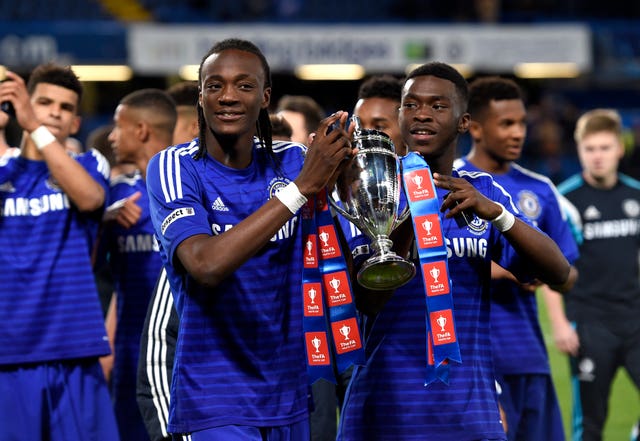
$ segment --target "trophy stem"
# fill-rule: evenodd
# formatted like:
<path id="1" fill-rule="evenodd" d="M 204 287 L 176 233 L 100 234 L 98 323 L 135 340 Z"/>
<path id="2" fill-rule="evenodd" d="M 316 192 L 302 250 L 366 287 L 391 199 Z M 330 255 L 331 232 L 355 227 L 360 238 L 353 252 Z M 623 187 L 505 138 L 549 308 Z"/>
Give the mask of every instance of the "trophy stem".
<path id="1" fill-rule="evenodd" d="M 416 272 L 415 267 L 413 263 L 400 257 L 390 249 L 394 243 L 383 235 L 378 235 L 375 241 L 370 246 L 375 250 L 375 254 L 365 262 L 357 275 L 358 282 L 364 287 L 373 290 L 384 290 L 395 289 L 403 285 L 413 278 Z"/>
<path id="2" fill-rule="evenodd" d="M 376 251 L 377 254 L 384 255 L 390 253 L 396 254 L 391 251 L 393 243 L 386 235 L 378 235 L 375 241 L 371 244 L 372 248 Z"/>

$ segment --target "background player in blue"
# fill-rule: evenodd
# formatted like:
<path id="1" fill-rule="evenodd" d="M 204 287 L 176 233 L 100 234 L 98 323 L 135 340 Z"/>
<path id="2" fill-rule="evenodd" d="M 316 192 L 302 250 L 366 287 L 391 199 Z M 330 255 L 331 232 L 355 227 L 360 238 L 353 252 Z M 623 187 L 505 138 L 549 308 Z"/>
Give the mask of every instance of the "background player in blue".
<path id="1" fill-rule="evenodd" d="M 539 324 L 534 284 L 520 284 L 505 270 L 493 263 L 492 269 L 491 300 L 491 345 L 495 370 L 502 392 L 499 398 L 507 417 L 508 440 L 565 440 L 560 410 L 551 377 L 545 344 Z M 509 192 L 520 212 L 533 224 L 549 235 L 558 245 L 570 263 L 577 258 L 577 247 L 560 205 L 557 191 L 549 179 L 521 167 L 514 162 L 520 158 L 526 135 L 526 111 L 520 87 L 512 80 L 498 77 L 478 78 L 470 84 L 468 111 L 471 117 L 469 130 L 473 142 L 470 153 L 465 158 L 457 160 L 453 165 L 459 170 L 490 172 L 495 181 Z M 575 282 L 576 270 L 572 267 L 571 280 Z"/>
<path id="2" fill-rule="evenodd" d="M 143 441 L 148 437 L 136 400 L 136 378 L 141 335 L 148 305 L 162 264 L 149 211 L 148 195 L 145 182 L 147 165 L 152 156 L 171 145 L 177 114 L 174 101 L 165 91 L 157 89 L 141 89 L 128 94 L 120 100 L 114 115 L 114 128 L 109 136 L 118 162 L 134 164 L 137 170 L 132 174 L 122 174 L 112 179 L 109 195 L 109 207 L 105 216 L 109 218 L 101 238 L 102 248 L 109 261 L 115 284 L 115 308 L 110 308 L 109 314 L 116 314 L 114 350 L 115 355 L 110 387 L 121 440 Z"/>
<path id="3" fill-rule="evenodd" d="M 517 210 L 508 195 L 488 174 L 459 172 L 452 168 L 458 134 L 467 130 L 470 116 L 465 112 L 467 103 L 467 82 L 454 68 L 442 63 L 430 63 L 417 68 L 409 74 L 403 88 L 399 124 L 409 150 L 419 152 L 431 167 L 444 214 L 442 229 L 448 249 L 457 332 L 463 363 L 451 365 L 449 385 L 437 381 L 425 386 L 426 356 L 425 294 L 420 272 L 407 284 L 397 289 L 383 306 L 380 299 L 389 293 L 359 292 L 358 307 L 367 313 L 365 328 L 366 365 L 355 367 L 343 410 L 338 438 L 342 440 L 457 440 L 506 439 L 500 420 L 494 383 L 489 336 L 489 288 L 491 259 L 499 260 L 506 268 L 516 269 L 517 260 L 507 245 L 506 239 L 519 251 L 522 262 L 544 280 L 559 284 L 565 283 L 569 273 L 569 265 L 553 241 L 515 216 Z M 400 256 L 407 256 L 412 247 L 413 233 L 411 222 L 407 220 L 392 234 L 396 251 Z M 474 213 L 472 223 L 457 222 L 463 210 Z M 499 201 L 508 211 L 493 201 Z"/>
<path id="4" fill-rule="evenodd" d="M 15 73 L 7 72 L 8 80 L 0 84 L 0 102 L 10 101 L 15 109 L 18 122 L 24 130 L 21 155 L 0 164 L 0 198 L 2 205 L 0 228 L 0 264 L 3 269 L 3 280 L 0 286 L 0 310 L 5 311 L 0 331 L 0 440 L 118 440 L 118 435 L 105 381 L 98 358 L 109 353 L 103 318 L 93 277 L 90 256 L 101 217 L 108 185 L 109 167 L 103 156 L 92 150 L 81 156 L 65 152 L 64 140 L 79 129 L 78 108 L 82 93 L 81 83 L 70 68 L 45 63 L 33 70 L 27 84 Z"/>
<path id="5" fill-rule="evenodd" d="M 170 436 L 167 432 L 168 413 L 170 396 L 170 387 L 179 320 L 174 306 L 166 271 L 162 269 L 155 287 L 154 292 L 148 306 L 141 337 L 136 390 L 137 402 L 151 441 L 169 440 Z M 177 117 L 172 143 L 176 145 L 191 142 L 198 134 L 198 123 L 197 108 L 199 96 L 198 82 L 192 81 L 178 82 L 168 88 L 167 92 L 176 103 Z"/>
<path id="6" fill-rule="evenodd" d="M 615 110 L 597 109 L 583 114 L 577 122 L 574 136 L 583 172 L 560 184 L 557 188 L 573 205 L 574 224 L 579 227 L 578 232 L 580 256 L 576 263 L 579 274 L 575 287 L 565 295 L 566 317 L 560 306 L 550 313 L 554 335 L 558 348 L 572 356 L 571 362 L 574 387 L 574 407 L 573 436 L 575 440 L 601 440 L 603 428 L 607 417 L 609 396 L 612 381 L 619 368 L 624 367 L 635 385 L 640 388 L 640 279 L 638 267 L 640 244 L 640 182 L 618 172 L 618 166 L 624 154 L 621 117 Z"/>
<path id="7" fill-rule="evenodd" d="M 198 107 L 200 134 L 197 142 L 168 149 L 155 156 L 149 164 L 147 181 L 153 220 L 180 320 L 171 392 L 169 432 L 187 436 L 194 440 L 263 439 L 304 440 L 309 438 L 307 384 L 302 328 L 301 279 L 302 256 L 297 212 L 307 199 L 325 187 L 344 159 L 353 153 L 345 129 L 347 113 L 339 112 L 325 119 L 305 157 L 303 145 L 285 142 L 271 142 L 268 108 L 271 92 L 270 68 L 257 46 L 245 40 L 231 39 L 216 43 L 202 60 L 199 78 L 200 98 Z M 328 127 L 338 120 L 343 128 L 326 134 Z"/>

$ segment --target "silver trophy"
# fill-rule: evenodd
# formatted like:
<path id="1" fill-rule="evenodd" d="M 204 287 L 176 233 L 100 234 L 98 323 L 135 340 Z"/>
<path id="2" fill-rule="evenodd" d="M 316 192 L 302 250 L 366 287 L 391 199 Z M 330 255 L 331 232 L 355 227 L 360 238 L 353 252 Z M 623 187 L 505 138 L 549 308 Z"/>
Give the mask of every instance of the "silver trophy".
<path id="1" fill-rule="evenodd" d="M 352 144 L 359 149 L 350 169 L 345 171 L 337 183 L 334 193 L 338 195 L 339 203 L 330 195 L 329 201 L 336 211 L 350 221 L 371 239 L 371 245 L 375 254 L 365 261 L 357 275 L 357 280 L 363 287 L 373 290 L 385 290 L 394 289 L 405 284 L 414 276 L 416 271 L 413 263 L 399 256 L 391 250 L 393 244 L 389 237 L 390 233 L 410 214 L 408 210 L 399 216 L 399 202 L 401 187 L 399 175 L 399 164 L 394 145 L 389 136 L 380 131 L 361 128 L 359 119 L 355 116 L 351 119 L 355 127 Z"/>

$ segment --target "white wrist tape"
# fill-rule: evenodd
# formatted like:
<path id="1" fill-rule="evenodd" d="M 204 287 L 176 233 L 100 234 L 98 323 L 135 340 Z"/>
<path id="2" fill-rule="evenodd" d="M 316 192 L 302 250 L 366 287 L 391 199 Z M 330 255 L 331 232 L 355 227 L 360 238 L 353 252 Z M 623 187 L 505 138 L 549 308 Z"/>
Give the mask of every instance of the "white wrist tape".
<path id="1" fill-rule="evenodd" d="M 500 232 L 505 232 L 512 228 L 515 223 L 515 216 L 510 212 L 500 203 L 496 202 L 502 209 L 501 214 L 494 219 L 490 221 Z"/>
<path id="2" fill-rule="evenodd" d="M 307 202 L 307 198 L 300 192 L 297 186 L 293 181 L 276 193 L 276 197 L 294 214 Z"/>
<path id="3" fill-rule="evenodd" d="M 55 136 L 43 125 L 42 125 L 32 132 L 31 132 L 30 136 L 32 140 L 38 149 L 38 150 L 42 150 L 46 146 L 56 141 Z"/>

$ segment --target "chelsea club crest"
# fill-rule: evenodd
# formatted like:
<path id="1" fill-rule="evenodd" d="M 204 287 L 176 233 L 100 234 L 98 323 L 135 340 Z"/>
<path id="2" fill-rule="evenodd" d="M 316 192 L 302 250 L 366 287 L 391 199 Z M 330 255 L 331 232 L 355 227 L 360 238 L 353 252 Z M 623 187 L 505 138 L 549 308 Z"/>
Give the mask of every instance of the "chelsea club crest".
<path id="1" fill-rule="evenodd" d="M 272 179 L 269 183 L 268 188 L 269 199 L 273 198 L 279 191 L 291 182 L 289 179 L 282 177 L 277 177 Z"/>
<path id="2" fill-rule="evenodd" d="M 472 219 L 467 222 L 468 229 L 472 234 L 477 235 L 483 235 L 488 228 L 489 224 L 488 222 L 480 218 L 474 213 Z"/>

